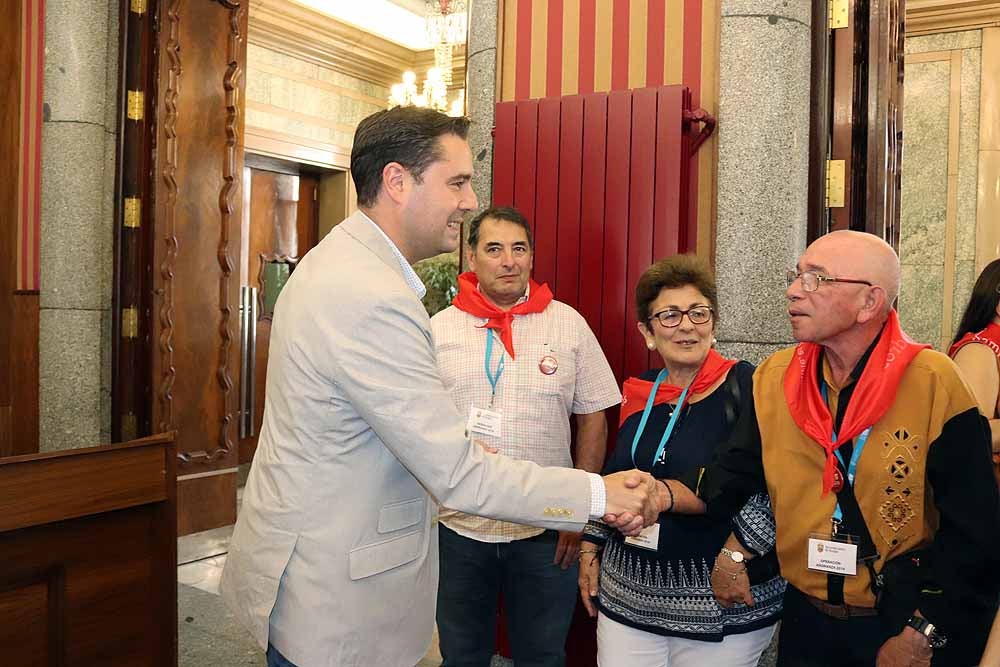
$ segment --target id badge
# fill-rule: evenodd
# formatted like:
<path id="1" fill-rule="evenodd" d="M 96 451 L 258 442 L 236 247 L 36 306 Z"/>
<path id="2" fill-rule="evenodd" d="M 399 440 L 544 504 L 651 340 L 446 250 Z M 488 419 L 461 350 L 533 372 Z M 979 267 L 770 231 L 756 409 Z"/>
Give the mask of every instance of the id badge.
<path id="1" fill-rule="evenodd" d="M 655 523 L 643 529 L 639 535 L 625 538 L 625 543 L 634 546 L 654 551 L 658 550 L 658 544 L 660 531 L 660 527 L 659 523 Z"/>
<path id="2" fill-rule="evenodd" d="M 818 536 L 808 538 L 808 549 L 807 568 L 816 571 L 848 576 L 857 576 L 858 548 L 858 542 L 844 541 L 845 536 L 838 536 L 838 539 L 825 538 Z"/>
<path id="3" fill-rule="evenodd" d="M 474 434 L 492 436 L 497 438 L 502 437 L 502 412 L 479 408 L 473 406 L 470 409 L 466 427 L 467 436 L 471 437 Z"/>

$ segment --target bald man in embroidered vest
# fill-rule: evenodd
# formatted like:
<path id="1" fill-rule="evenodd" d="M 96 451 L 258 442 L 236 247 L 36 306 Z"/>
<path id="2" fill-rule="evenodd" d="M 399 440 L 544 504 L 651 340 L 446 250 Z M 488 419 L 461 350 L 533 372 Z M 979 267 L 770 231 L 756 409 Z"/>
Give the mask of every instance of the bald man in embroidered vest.
<path id="1" fill-rule="evenodd" d="M 715 465 L 669 482 L 678 512 L 734 513 L 751 494 L 767 489 L 773 502 L 781 573 L 788 581 L 779 644 L 778 665 L 868 666 L 977 665 L 997 606 L 1000 543 L 1000 502 L 992 473 L 987 423 L 954 363 L 945 355 L 910 340 L 901 329 L 894 308 L 900 277 L 898 257 L 890 246 L 874 235 L 842 230 L 822 237 L 809 246 L 787 278 L 788 315 L 798 345 L 771 355 L 755 370 L 753 398 Z M 723 581 L 715 596 L 726 605 L 741 600 L 743 592 Z"/>

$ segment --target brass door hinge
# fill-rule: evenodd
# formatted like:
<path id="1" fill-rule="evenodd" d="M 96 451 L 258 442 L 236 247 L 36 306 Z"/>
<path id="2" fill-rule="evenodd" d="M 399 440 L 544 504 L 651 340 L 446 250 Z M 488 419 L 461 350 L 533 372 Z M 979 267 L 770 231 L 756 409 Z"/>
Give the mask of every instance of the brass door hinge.
<path id="1" fill-rule="evenodd" d="M 131 12 L 140 15 L 144 14 L 146 10 L 146 0 L 131 0 L 130 5 Z"/>
<path id="2" fill-rule="evenodd" d="M 122 309 L 121 314 L 121 338 L 134 339 L 138 337 L 138 312 L 136 307 L 127 307 Z"/>
<path id="3" fill-rule="evenodd" d="M 828 160 L 826 174 L 826 208 L 843 207 L 845 204 L 845 180 L 846 164 L 845 160 Z"/>
<path id="4" fill-rule="evenodd" d="M 124 226 L 127 228 L 139 228 L 141 223 L 141 199 L 134 197 L 127 197 L 124 201 Z"/>
<path id="5" fill-rule="evenodd" d="M 830 30 L 849 27 L 849 0 L 828 0 L 828 22 Z"/>
<path id="6" fill-rule="evenodd" d="M 131 120 L 137 121 L 143 119 L 144 115 L 144 92 L 135 90 L 129 90 L 127 94 L 127 117 Z"/>

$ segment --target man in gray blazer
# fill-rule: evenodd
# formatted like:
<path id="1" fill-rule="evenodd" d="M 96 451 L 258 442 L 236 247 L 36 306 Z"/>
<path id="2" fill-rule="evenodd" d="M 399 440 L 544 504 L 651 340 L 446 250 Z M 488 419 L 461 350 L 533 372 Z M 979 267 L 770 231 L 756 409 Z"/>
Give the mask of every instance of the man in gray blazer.
<path id="1" fill-rule="evenodd" d="M 437 503 L 465 512 L 557 530 L 580 531 L 589 518 L 600 518 L 630 533 L 650 524 L 668 503 L 664 487 L 637 470 L 605 478 L 581 470 L 543 467 L 489 453 L 467 441 L 461 416 L 438 375 L 428 317 L 420 301 L 424 288 L 410 264 L 457 248 L 463 216 L 478 205 L 470 185 L 474 163 L 466 140 L 468 120 L 412 107 L 379 112 L 359 123 L 350 160 L 360 210 L 339 225 L 299 263 L 277 302 L 271 334 L 264 422 L 220 587 L 229 607 L 267 651 L 270 667 L 413 667 L 426 652 L 432 632 L 438 571 Z"/>

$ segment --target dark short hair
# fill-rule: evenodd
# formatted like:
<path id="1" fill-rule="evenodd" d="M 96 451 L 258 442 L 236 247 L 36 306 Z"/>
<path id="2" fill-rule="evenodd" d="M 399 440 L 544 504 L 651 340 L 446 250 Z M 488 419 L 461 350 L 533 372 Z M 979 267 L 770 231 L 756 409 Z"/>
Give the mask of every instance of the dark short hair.
<path id="1" fill-rule="evenodd" d="M 358 204 L 362 206 L 373 206 L 381 189 L 382 173 L 387 163 L 397 162 L 410 172 L 419 183 L 423 172 L 434 162 L 442 158 L 439 137 L 450 133 L 466 140 L 470 121 L 464 117 L 451 117 L 432 109 L 407 106 L 402 106 L 377 112 L 363 119 L 357 126 L 352 149 L 350 166 L 357 193 Z"/>
<path id="2" fill-rule="evenodd" d="M 977 332 L 985 328 L 996 316 L 996 309 L 1000 299 L 1000 258 L 986 265 L 976 282 L 953 341 L 953 344 L 969 332 Z"/>
<path id="3" fill-rule="evenodd" d="M 673 289 L 690 285 L 699 290 L 708 300 L 716 319 L 718 318 L 718 300 L 716 284 L 712 270 L 705 261 L 693 255 L 681 254 L 657 261 L 650 266 L 640 277 L 635 289 L 636 313 L 638 321 L 645 324 L 651 315 L 649 308 L 659 295 L 662 289 Z"/>
<path id="4" fill-rule="evenodd" d="M 487 219 L 499 220 L 513 223 L 522 227 L 527 235 L 528 244 L 529 248 L 533 248 L 533 241 L 530 227 L 528 222 L 524 215 L 517 210 L 511 207 L 501 207 L 497 206 L 488 208 L 476 215 L 469 224 L 468 239 L 469 247 L 475 250 L 478 244 L 480 229 L 482 222 Z"/>

